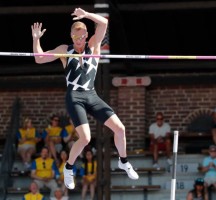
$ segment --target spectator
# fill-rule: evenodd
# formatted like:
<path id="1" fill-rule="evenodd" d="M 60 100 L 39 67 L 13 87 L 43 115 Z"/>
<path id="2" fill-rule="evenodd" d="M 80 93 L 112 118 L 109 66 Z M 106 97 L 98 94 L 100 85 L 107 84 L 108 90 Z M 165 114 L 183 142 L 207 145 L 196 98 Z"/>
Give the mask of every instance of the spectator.
<path id="1" fill-rule="evenodd" d="M 201 171 L 204 172 L 205 172 L 204 180 L 206 184 L 207 187 L 211 186 L 212 184 L 216 190 L 216 147 L 215 145 L 211 145 L 209 148 L 209 156 L 205 157 L 202 164 Z"/>
<path id="2" fill-rule="evenodd" d="M 30 191 L 29 193 L 25 194 L 23 198 L 21 199 L 24 200 L 35 200 L 33 199 L 38 200 L 45 200 L 44 196 L 39 192 L 38 186 L 36 182 L 32 182 L 30 185 L 29 189 Z"/>
<path id="3" fill-rule="evenodd" d="M 40 135 L 33 126 L 32 124 L 32 120 L 30 118 L 26 118 L 23 123 L 23 124 L 22 128 L 19 129 L 16 135 L 18 142 L 18 153 L 21 157 L 25 168 L 28 169 L 30 169 L 31 165 L 31 161 L 32 157 L 36 152 L 36 145 L 40 140 Z"/>
<path id="4" fill-rule="evenodd" d="M 213 111 L 212 116 L 212 128 L 211 128 L 213 140 L 215 145 L 216 145 L 216 107 Z"/>
<path id="5" fill-rule="evenodd" d="M 70 150 L 75 141 L 78 141 L 76 140 L 80 137 L 78 137 L 78 133 L 76 131 L 72 121 L 70 117 L 69 120 L 69 122 L 70 124 L 64 127 L 66 128 L 64 129 L 66 132 L 67 137 L 63 137 L 65 138 L 63 139 L 66 144 L 67 142 L 67 148 Z"/>
<path id="6" fill-rule="evenodd" d="M 62 191 L 64 196 L 67 196 L 68 194 L 68 189 L 65 185 L 64 182 L 64 178 L 63 169 L 65 164 L 66 164 L 68 157 L 68 153 L 64 150 L 62 150 L 60 154 L 60 163 L 59 170 L 60 176 L 58 180 L 58 183 Z M 76 176 L 76 172 L 77 170 L 75 164 L 73 167 L 74 178 Z"/>
<path id="7" fill-rule="evenodd" d="M 166 153 L 167 158 L 167 162 L 170 166 L 172 163 L 172 162 L 170 158 L 171 156 L 171 129 L 169 124 L 165 122 L 164 121 L 164 117 L 162 112 L 158 112 L 156 115 L 156 122 L 151 124 L 149 128 L 150 140 L 150 149 L 153 153 L 153 167 L 156 168 L 160 168 L 159 164 L 158 163 L 158 152 L 161 151 L 165 151 Z"/>
<path id="8" fill-rule="evenodd" d="M 54 197 L 51 197 L 50 200 L 67 200 L 70 198 L 68 196 L 64 196 L 64 194 L 62 190 L 60 189 L 62 188 L 57 188 L 54 193 Z"/>
<path id="9" fill-rule="evenodd" d="M 90 196 L 91 200 L 95 199 L 94 198 L 96 185 L 96 181 L 97 163 L 95 159 L 94 160 L 93 152 L 89 149 L 87 149 L 84 153 L 84 161 L 80 169 L 80 174 L 82 177 L 82 200 L 85 200 L 86 195 L 88 188 L 89 186 L 90 188 Z"/>
<path id="10" fill-rule="evenodd" d="M 51 196 L 53 195 L 55 190 L 57 187 L 57 183 L 55 179 L 56 176 L 59 176 L 59 172 L 55 163 L 53 159 L 51 158 L 49 158 L 49 151 L 47 147 L 43 147 L 41 151 L 41 156 L 35 159 L 32 163 L 31 172 L 31 176 L 37 184 L 40 189 L 44 187 L 44 186 L 48 187 L 51 191 Z"/>
<path id="11" fill-rule="evenodd" d="M 206 187 L 204 185 L 204 179 L 200 178 L 198 178 L 195 180 L 194 187 L 194 188 L 188 192 L 186 199 L 187 200 L 208 200 L 208 193 Z"/>
<path id="12" fill-rule="evenodd" d="M 59 121 L 60 121 L 59 117 L 57 115 L 53 115 L 51 118 L 51 125 L 49 126 L 43 131 L 42 136 L 42 137 L 45 141 L 46 146 L 49 148 L 51 155 L 54 159 L 57 165 L 59 165 L 59 161 L 57 153 L 58 154 L 59 154 L 63 147 L 62 144 L 62 138 L 66 136 L 64 131 L 63 130 L 59 125 Z"/>

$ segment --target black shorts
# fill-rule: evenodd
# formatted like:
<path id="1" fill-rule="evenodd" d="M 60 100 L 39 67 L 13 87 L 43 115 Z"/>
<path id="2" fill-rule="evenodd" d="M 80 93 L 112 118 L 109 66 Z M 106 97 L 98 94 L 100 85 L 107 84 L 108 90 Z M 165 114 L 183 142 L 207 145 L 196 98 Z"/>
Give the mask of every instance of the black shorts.
<path id="1" fill-rule="evenodd" d="M 99 121 L 104 124 L 105 121 L 111 117 L 114 113 L 113 109 L 100 98 L 97 94 L 95 90 L 83 91 L 76 91 L 68 89 L 66 95 L 66 104 L 68 112 L 72 120 L 75 127 L 79 126 L 80 125 L 88 123 L 87 114 L 88 113 L 89 114 Z"/>

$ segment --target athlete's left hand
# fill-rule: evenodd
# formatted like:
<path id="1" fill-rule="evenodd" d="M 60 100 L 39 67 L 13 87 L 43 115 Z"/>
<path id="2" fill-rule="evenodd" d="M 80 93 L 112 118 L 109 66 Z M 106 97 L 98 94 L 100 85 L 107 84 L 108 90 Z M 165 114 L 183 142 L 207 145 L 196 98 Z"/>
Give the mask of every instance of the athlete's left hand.
<path id="1" fill-rule="evenodd" d="M 72 14 L 70 15 L 75 16 L 77 16 L 73 18 L 73 20 L 77 20 L 81 19 L 85 17 L 87 12 L 80 8 L 76 8 Z"/>

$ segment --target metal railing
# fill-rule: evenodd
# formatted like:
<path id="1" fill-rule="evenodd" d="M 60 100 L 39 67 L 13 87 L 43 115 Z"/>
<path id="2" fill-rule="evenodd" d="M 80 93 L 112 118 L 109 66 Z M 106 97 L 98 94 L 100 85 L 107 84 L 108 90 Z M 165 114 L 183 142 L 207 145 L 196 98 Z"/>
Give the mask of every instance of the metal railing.
<path id="1" fill-rule="evenodd" d="M 10 184 L 10 175 L 13 165 L 14 160 L 16 155 L 16 131 L 18 130 L 19 126 L 20 105 L 20 99 L 18 98 L 17 97 L 14 101 L 12 108 L 11 120 L 10 123 L 8 131 L 6 137 L 6 141 L 4 147 L 3 153 L 1 161 L 0 178 L 1 179 L 0 182 L 1 187 L 0 191 L 1 195 L 0 196 L 0 200 L 5 200 L 7 197 L 7 189 Z"/>

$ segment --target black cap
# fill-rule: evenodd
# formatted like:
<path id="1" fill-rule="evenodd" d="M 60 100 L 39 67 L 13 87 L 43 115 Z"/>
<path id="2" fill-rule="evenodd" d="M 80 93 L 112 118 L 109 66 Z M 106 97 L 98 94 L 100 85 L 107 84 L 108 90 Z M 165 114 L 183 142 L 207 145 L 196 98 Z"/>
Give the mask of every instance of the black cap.
<path id="1" fill-rule="evenodd" d="M 202 178 L 197 178 L 195 181 L 195 185 L 204 185 L 204 179 Z"/>

